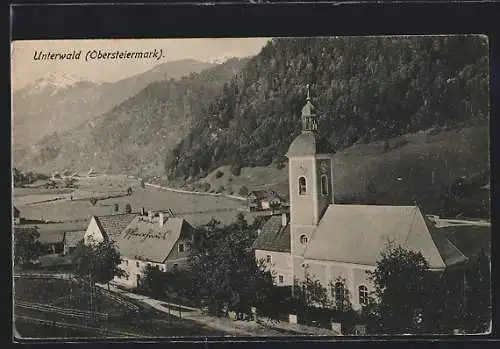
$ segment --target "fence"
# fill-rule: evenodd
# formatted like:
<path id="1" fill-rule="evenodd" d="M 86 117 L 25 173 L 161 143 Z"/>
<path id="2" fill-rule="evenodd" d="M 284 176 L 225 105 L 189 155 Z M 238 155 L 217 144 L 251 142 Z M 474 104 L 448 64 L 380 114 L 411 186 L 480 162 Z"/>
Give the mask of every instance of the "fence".
<path id="1" fill-rule="evenodd" d="M 92 317 L 96 319 L 105 320 L 105 321 L 109 320 L 109 314 L 79 310 L 71 308 L 66 308 L 60 307 L 44 304 L 34 303 L 22 301 L 17 301 L 15 304 L 16 307 L 24 308 L 24 309 L 56 313 L 60 315 L 78 318 L 90 318 Z"/>
<path id="2" fill-rule="evenodd" d="M 39 273 L 41 272 L 35 273 L 30 272 L 26 273 L 16 273 L 13 278 L 21 278 L 42 279 L 55 279 L 70 280 L 74 280 L 74 275 L 70 273 L 53 273 L 49 272 L 45 273 Z"/>
<path id="3" fill-rule="evenodd" d="M 138 311 L 141 309 L 137 305 L 132 303 L 117 295 L 110 291 L 106 290 L 99 286 L 95 288 L 97 293 L 98 293 L 111 299 L 124 306 L 130 310 L 134 311 Z"/>

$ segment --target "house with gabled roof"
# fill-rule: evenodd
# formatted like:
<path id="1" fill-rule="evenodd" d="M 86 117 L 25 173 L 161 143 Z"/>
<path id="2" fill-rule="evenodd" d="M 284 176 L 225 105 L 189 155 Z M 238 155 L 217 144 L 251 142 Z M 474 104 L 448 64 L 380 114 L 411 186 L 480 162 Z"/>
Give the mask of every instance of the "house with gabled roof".
<path id="1" fill-rule="evenodd" d="M 119 267 L 127 273 L 124 277 L 115 277 L 114 282 L 125 287 L 137 287 L 143 275 L 145 266 L 158 267 L 160 271 L 165 271 L 180 270 L 187 267 L 187 261 L 189 253 L 189 241 L 191 241 L 193 227 L 184 219 L 171 216 L 162 212 L 154 213 L 150 212 L 146 215 L 137 215 L 122 231 L 116 239 L 116 245 L 121 256 L 122 262 Z"/>
<path id="2" fill-rule="evenodd" d="M 249 192 L 247 196 L 248 206 L 250 211 L 266 210 L 270 210 L 279 206 L 284 202 L 284 199 L 276 192 L 272 190 L 254 190 Z"/>
<path id="3" fill-rule="evenodd" d="M 428 262 L 431 270 L 442 272 L 447 269 L 462 268 L 469 259 L 421 212 L 419 206 L 388 206 L 335 204 L 334 199 L 334 160 L 327 144 L 318 137 L 317 133 L 319 124 L 315 108 L 312 104 L 308 91 L 306 103 L 302 110 L 302 131 L 291 144 L 287 153 L 289 161 L 289 182 L 290 218 L 274 216 L 263 225 L 253 246 L 256 259 L 267 261 L 267 266 L 278 279 L 277 286 L 294 286 L 294 280 L 301 282 L 309 278 L 317 280 L 325 287 L 330 290 L 329 295 L 335 302 L 348 298 L 354 309 L 359 309 L 368 303 L 368 295 L 374 289 L 369 273 L 374 270 L 383 250 L 392 244 L 416 252 L 420 252 Z"/>
<path id="4" fill-rule="evenodd" d="M 117 239 L 120 234 L 138 214 L 136 213 L 125 213 L 123 214 L 117 214 L 101 216 L 92 216 L 84 235 L 84 242 L 87 244 L 91 242 L 100 242 L 106 239 L 114 241 Z"/>
<path id="5" fill-rule="evenodd" d="M 258 235 L 251 248 L 255 251 L 255 256 L 258 262 L 262 264 L 267 270 L 271 271 L 276 286 L 291 286 L 293 283 L 293 276 L 290 249 L 290 228 L 288 215 L 284 212 L 281 216 L 277 215 L 272 216 L 262 225 L 258 231 Z"/>

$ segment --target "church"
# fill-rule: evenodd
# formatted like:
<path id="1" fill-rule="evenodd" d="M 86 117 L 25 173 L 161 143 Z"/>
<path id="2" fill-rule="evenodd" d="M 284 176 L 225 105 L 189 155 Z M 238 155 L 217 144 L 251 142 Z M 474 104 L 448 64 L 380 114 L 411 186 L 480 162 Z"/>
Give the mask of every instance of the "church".
<path id="1" fill-rule="evenodd" d="M 335 302 L 348 300 L 354 308 L 358 310 L 368 303 L 370 292 L 374 290 L 369 272 L 374 270 L 383 250 L 390 244 L 421 253 L 428 262 L 432 270 L 441 271 L 451 268 L 459 268 L 467 262 L 467 257 L 442 234 L 438 232 L 434 224 L 423 214 L 418 206 L 393 206 L 342 204 L 335 204 L 334 158 L 318 137 L 318 119 L 315 108 L 312 104 L 308 87 L 306 102 L 302 109 L 302 131 L 291 144 L 286 155 L 289 162 L 289 185 L 290 213 L 271 217 L 261 228 L 253 247 L 256 259 L 264 261 L 273 274 L 276 286 L 293 286 L 295 280 L 301 282 L 307 278 L 320 281 L 323 286 L 330 290 L 329 295 Z"/>

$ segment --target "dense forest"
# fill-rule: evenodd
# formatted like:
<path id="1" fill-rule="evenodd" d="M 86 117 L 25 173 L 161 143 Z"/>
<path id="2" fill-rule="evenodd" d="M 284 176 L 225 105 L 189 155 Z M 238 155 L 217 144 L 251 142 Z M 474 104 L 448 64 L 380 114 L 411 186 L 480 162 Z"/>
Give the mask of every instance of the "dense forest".
<path id="1" fill-rule="evenodd" d="M 487 38 L 479 36 L 435 36 L 431 37 L 370 37 L 273 39 L 230 81 L 225 84 L 217 98 L 204 110 L 205 116 L 197 119 L 188 135 L 166 154 L 165 169 L 170 178 L 193 178 L 202 176 L 221 165 L 244 166 L 266 166 L 274 161 L 282 162 L 288 146 L 300 130 L 300 111 L 306 96 L 306 84 L 311 84 L 311 97 L 320 114 L 320 135 L 335 151 L 360 143 L 383 140 L 411 132 L 447 125 L 473 124 L 489 118 L 488 87 L 489 66 Z"/>

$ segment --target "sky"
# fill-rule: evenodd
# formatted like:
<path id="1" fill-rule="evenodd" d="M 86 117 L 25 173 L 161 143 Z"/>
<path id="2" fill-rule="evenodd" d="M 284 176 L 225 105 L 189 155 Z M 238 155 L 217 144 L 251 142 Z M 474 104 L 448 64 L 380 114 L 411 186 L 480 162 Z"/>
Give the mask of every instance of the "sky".
<path id="1" fill-rule="evenodd" d="M 193 59 L 203 61 L 209 61 L 223 57 L 244 57 L 258 54 L 269 38 L 204 38 L 200 39 L 119 39 L 97 40 L 54 40 L 16 41 L 11 44 L 11 74 L 12 88 L 16 90 L 49 73 L 62 73 L 88 80 L 99 82 L 113 82 L 148 70 L 159 64 L 184 59 Z M 118 51 L 151 51 L 155 50 L 163 52 L 161 59 L 122 59 L 90 60 L 86 61 L 85 57 L 88 51 L 114 52 Z M 80 58 L 76 60 L 34 60 L 35 53 L 70 53 L 74 51 L 82 51 Z"/>

